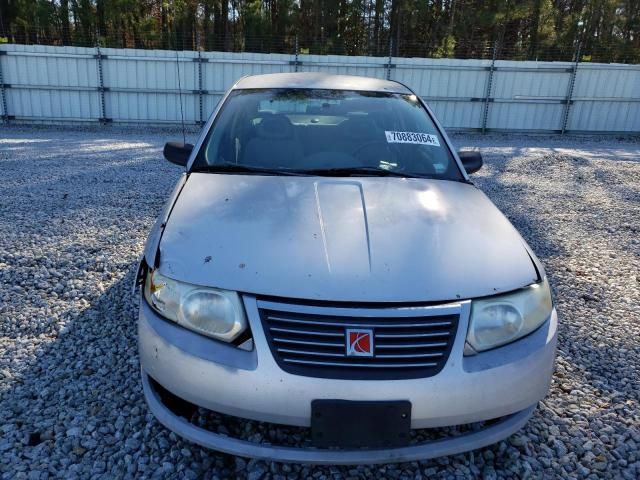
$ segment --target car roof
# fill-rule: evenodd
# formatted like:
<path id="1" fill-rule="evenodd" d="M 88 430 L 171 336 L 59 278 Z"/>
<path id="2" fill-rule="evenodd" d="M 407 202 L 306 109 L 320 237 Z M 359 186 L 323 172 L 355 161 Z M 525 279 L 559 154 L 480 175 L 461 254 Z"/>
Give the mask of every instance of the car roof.
<path id="1" fill-rule="evenodd" d="M 295 73 L 280 73 L 249 76 L 242 78 L 234 85 L 233 89 L 268 89 L 277 88 L 341 90 L 364 91 L 410 94 L 412 93 L 407 87 L 397 82 L 377 78 L 343 75 L 335 75 L 318 72 L 299 72 Z"/>

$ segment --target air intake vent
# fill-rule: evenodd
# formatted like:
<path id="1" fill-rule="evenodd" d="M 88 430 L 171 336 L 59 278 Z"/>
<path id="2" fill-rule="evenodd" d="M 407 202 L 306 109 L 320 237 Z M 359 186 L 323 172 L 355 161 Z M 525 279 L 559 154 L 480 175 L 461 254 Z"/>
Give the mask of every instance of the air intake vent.
<path id="1" fill-rule="evenodd" d="M 285 304 L 260 300 L 258 305 L 266 336 L 275 359 L 282 369 L 290 373 L 314 377 L 345 379 L 401 379 L 430 377 L 441 371 L 448 359 L 457 330 L 460 308 L 458 304 L 438 306 L 391 308 L 340 308 L 294 304 Z M 357 355 L 347 355 L 348 330 L 364 333 L 366 339 Z"/>

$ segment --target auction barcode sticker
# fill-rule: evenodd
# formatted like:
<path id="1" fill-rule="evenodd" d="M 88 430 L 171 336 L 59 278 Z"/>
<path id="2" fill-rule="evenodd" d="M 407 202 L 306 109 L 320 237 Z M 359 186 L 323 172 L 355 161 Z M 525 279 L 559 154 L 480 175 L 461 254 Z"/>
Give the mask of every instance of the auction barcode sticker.
<path id="1" fill-rule="evenodd" d="M 436 146 L 440 146 L 437 136 L 429 134 L 417 132 L 386 131 L 385 132 L 387 143 L 397 143 L 420 144 Z"/>

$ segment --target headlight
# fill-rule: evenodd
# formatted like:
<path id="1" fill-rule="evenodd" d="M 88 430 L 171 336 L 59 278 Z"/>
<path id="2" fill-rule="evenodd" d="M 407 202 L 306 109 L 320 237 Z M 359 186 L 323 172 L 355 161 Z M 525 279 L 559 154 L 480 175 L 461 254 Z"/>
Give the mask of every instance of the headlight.
<path id="1" fill-rule="evenodd" d="M 164 276 L 154 270 L 147 273 L 145 284 L 145 296 L 150 305 L 163 316 L 189 329 L 208 336 L 228 342 L 234 341 L 248 326 L 240 299 L 236 292 L 198 286 L 177 281 Z"/>
<path id="2" fill-rule="evenodd" d="M 468 344 L 477 352 L 494 348 L 509 343 L 530 333 L 544 323 L 551 313 L 553 307 L 548 283 L 545 277 L 543 281 L 512 293 L 472 301 L 470 322 L 467 337 Z"/>

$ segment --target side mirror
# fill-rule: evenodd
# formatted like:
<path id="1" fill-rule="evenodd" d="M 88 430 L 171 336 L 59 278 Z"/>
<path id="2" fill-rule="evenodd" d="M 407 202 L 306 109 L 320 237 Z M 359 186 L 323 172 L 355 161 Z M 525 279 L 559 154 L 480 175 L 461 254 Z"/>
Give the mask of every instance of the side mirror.
<path id="1" fill-rule="evenodd" d="M 483 162 L 480 152 L 474 151 L 466 151 L 457 153 L 467 173 L 470 174 L 474 173 L 481 169 Z"/>
<path id="2" fill-rule="evenodd" d="M 164 147 L 163 153 L 165 158 L 170 162 L 174 164 L 186 167 L 188 160 L 193 149 L 193 144 L 174 142 L 167 142 Z"/>

